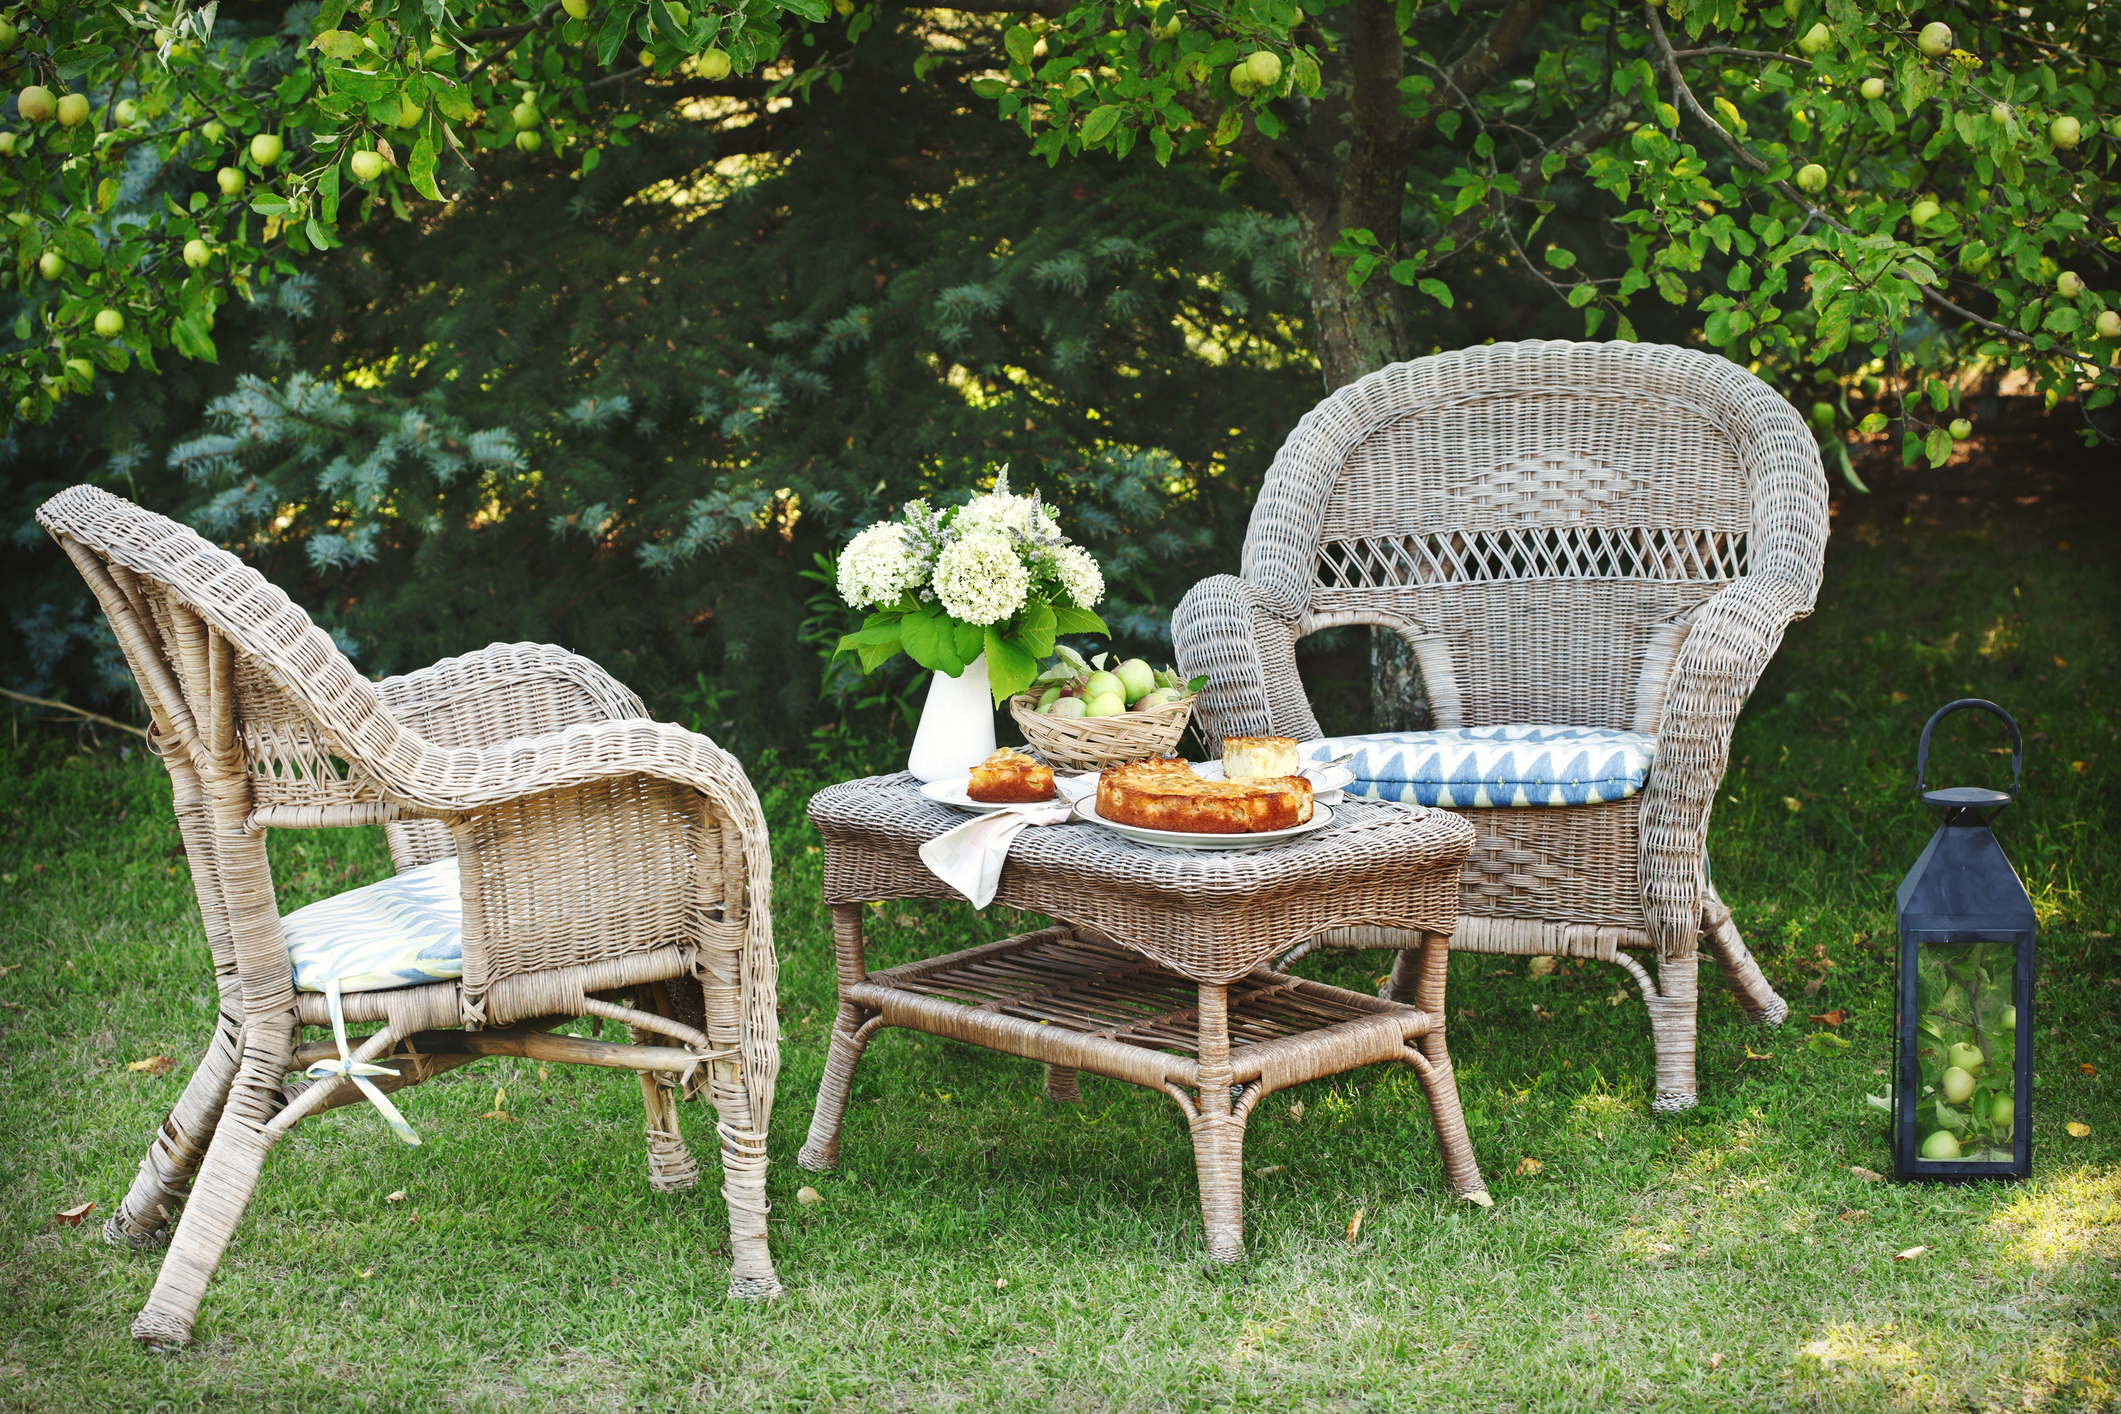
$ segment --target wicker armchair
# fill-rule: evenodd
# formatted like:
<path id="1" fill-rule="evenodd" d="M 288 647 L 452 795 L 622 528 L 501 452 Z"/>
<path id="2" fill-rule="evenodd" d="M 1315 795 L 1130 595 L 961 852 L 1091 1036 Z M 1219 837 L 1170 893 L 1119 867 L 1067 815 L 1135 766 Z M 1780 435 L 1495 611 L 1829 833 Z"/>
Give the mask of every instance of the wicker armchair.
<path id="1" fill-rule="evenodd" d="M 1643 732 L 1656 738 L 1655 763 L 1643 793 L 1603 805 L 1463 810 L 1480 834 L 1464 877 L 1458 950 L 1594 958 L 1626 967 L 1646 997 L 1655 1044 L 1657 1109 L 1693 1106 L 1697 947 L 1703 937 L 1742 1004 L 1757 1020 L 1778 1025 L 1788 1010 L 1758 970 L 1707 874 L 1705 833 L 1738 713 L 1790 622 L 1814 606 L 1828 526 L 1826 486 L 1815 441 L 1791 407 L 1764 384 L 1721 357 L 1662 346 L 1524 341 L 1395 364 L 1336 392 L 1303 418 L 1268 470 L 1244 543 L 1240 577 L 1216 576 L 1194 587 L 1172 619 L 1181 670 L 1210 676 L 1194 717 L 1212 744 L 1229 735 L 1322 736 L 1295 667 L 1295 642 L 1334 625 L 1387 625 L 1405 637 L 1421 666 L 1439 729 L 1533 723 Z M 1355 929 L 1330 940 L 1344 947 L 1417 946 L 1419 939 Z M 1655 978 L 1628 954 L 1655 951 Z"/>
<path id="2" fill-rule="evenodd" d="M 85 485 L 55 495 L 37 514 L 89 583 L 115 631 L 152 718 L 150 744 L 167 766 L 221 999 L 217 1033 L 104 1234 L 110 1242 L 149 1247 L 183 1207 L 134 1336 L 157 1345 L 183 1344 L 272 1145 L 308 1115 L 414 1084 L 488 1053 L 635 1070 L 646 1102 L 650 1184 L 665 1191 L 692 1187 L 699 1173 L 678 1129 L 677 1092 L 707 1091 L 715 1105 L 734 1259 L 731 1295 L 762 1298 L 779 1292 L 766 1241 L 765 1139 L 778 1067 L 768 845 L 760 806 L 737 761 L 701 736 L 648 719 L 639 699 L 586 659 L 542 645 L 499 645 L 376 684 L 365 681 L 285 593 L 187 528 Z M 343 1020 L 380 1024 L 346 1059 L 334 1041 L 303 1043 L 303 1029 L 329 1023 L 325 997 L 295 990 L 268 864 L 265 830 L 385 824 L 399 872 L 454 854 L 461 880 L 463 979 L 345 995 Z M 631 1029 L 631 1046 L 548 1034 L 582 1015 L 616 1020 Z M 288 1075 L 313 1061 L 344 1072 L 289 1084 Z M 371 1084 L 376 1061 L 397 1071 Z"/>

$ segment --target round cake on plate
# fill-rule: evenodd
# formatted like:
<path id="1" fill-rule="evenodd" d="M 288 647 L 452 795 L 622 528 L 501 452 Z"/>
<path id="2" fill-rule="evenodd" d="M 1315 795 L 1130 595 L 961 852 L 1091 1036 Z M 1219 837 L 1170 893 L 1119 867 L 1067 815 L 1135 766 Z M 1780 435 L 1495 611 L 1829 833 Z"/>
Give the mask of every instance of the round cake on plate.
<path id="1" fill-rule="evenodd" d="M 1184 759 L 1166 758 L 1130 762 L 1101 772 L 1097 790 L 1097 813 L 1107 821 L 1143 828 L 1195 834 L 1244 834 L 1288 829 L 1308 822 L 1313 814 L 1311 782 L 1300 776 L 1213 781 L 1201 778 Z"/>

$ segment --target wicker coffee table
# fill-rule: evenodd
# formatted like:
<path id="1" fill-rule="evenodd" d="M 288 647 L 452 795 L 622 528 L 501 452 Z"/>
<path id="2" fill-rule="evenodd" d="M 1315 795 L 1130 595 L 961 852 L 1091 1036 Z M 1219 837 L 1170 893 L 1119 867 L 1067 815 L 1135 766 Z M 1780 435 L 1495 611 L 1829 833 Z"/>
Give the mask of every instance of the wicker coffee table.
<path id="1" fill-rule="evenodd" d="M 918 859 L 918 846 L 967 818 L 920 795 L 910 774 L 844 782 L 813 797 L 808 812 L 824 837 L 825 894 L 833 913 L 841 1001 L 809 1136 L 797 1162 L 812 1171 L 833 1168 L 855 1067 L 879 1027 L 900 1026 L 1044 1062 L 1049 1099 L 1075 1100 L 1078 1069 L 1164 1091 L 1184 1110 L 1193 1136 L 1208 1251 L 1214 1261 L 1242 1260 L 1242 1143 L 1247 1116 L 1264 1096 L 1291 1085 L 1378 1061 L 1403 1060 L 1422 1078 L 1453 1191 L 1474 1202 L 1489 1201 L 1466 1134 L 1444 1041 L 1446 942 L 1456 926 L 1459 874 L 1474 839 L 1472 827 L 1446 812 L 1356 799 L 1335 807 L 1331 825 L 1284 843 L 1225 853 L 1142 846 L 1086 821 L 1027 829 L 1015 841 L 994 902 L 1059 919 L 1059 925 L 873 974 L 864 965 L 863 904 L 887 899 L 961 897 Z M 1267 965 L 1323 931 L 1367 924 L 1424 933 L 1408 1006 L 1285 975 Z"/>

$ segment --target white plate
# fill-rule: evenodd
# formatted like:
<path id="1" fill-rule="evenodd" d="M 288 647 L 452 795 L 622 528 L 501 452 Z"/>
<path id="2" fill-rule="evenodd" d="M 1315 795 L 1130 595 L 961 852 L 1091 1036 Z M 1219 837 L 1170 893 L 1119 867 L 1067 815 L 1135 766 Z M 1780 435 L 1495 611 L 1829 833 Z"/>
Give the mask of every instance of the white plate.
<path id="1" fill-rule="evenodd" d="M 920 794 L 939 803 L 981 814 L 1016 808 L 1026 803 L 1017 802 L 1003 803 L 984 802 L 973 800 L 966 793 L 970 778 L 967 773 L 923 784 L 919 788 Z M 1052 802 L 1031 802 L 1027 804 L 1062 804 L 1057 796 Z"/>
<path id="2" fill-rule="evenodd" d="M 1240 850 L 1278 842 L 1315 831 L 1331 823 L 1333 816 L 1329 807 L 1315 803 L 1311 821 L 1284 830 L 1239 834 L 1210 834 L 1159 830 L 1122 824 L 1107 820 L 1099 815 L 1093 794 L 1078 801 L 1074 810 L 1080 817 L 1130 839 L 1162 847 L 1203 850 Z"/>

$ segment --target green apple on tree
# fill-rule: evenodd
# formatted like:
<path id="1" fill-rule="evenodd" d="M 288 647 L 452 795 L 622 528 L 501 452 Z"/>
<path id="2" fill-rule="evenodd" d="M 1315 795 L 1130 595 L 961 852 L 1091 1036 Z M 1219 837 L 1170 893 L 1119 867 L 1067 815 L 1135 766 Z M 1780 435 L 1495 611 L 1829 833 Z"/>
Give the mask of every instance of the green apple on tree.
<path id="1" fill-rule="evenodd" d="M 1942 22 L 1932 22 L 1925 25 L 1919 33 L 1917 41 L 1918 48 L 1926 56 L 1933 59 L 1943 57 L 1953 48 L 1954 35 L 1950 26 Z"/>
<path id="2" fill-rule="evenodd" d="M 1832 44 L 1834 35 L 1831 28 L 1823 22 L 1816 22 L 1798 41 L 1798 48 L 1807 57 L 1815 56 Z"/>
<path id="3" fill-rule="evenodd" d="M 534 153 L 540 150 L 543 144 L 542 135 L 534 130 L 519 131 L 515 136 L 515 146 L 524 153 Z"/>
<path id="4" fill-rule="evenodd" d="M 0 53 L 10 53 L 20 45 L 20 32 L 15 25 L 4 19 L 0 19 Z"/>
<path id="5" fill-rule="evenodd" d="M 1969 1071 L 1957 1066 L 1952 1066 L 1943 1071 L 1938 1088 L 1946 1100 L 1955 1105 L 1964 1103 L 1975 1093 L 1976 1079 Z"/>
<path id="6" fill-rule="evenodd" d="M 1886 85 L 1884 79 L 1874 76 L 1863 81 L 1860 87 L 1861 96 L 1867 100 L 1878 100 L 1884 97 L 1886 90 Z"/>
<path id="7" fill-rule="evenodd" d="M 138 117 L 139 105 L 130 98 L 119 102 L 113 109 L 113 120 L 119 127 L 130 127 Z"/>
<path id="8" fill-rule="evenodd" d="M 1977 1075 L 1985 1063 L 1985 1056 L 1979 1048 L 1969 1043 L 1962 1042 L 1953 1044 L 1948 1053 L 1947 1064 L 1952 1067 L 1957 1067 Z"/>
<path id="9" fill-rule="evenodd" d="M 284 153 L 284 142 L 277 134 L 262 132 L 252 136 L 248 149 L 251 159 L 261 168 L 270 168 L 279 162 Z"/>
<path id="10" fill-rule="evenodd" d="M 77 93 L 70 93 L 58 98 L 56 106 L 56 118 L 63 127 L 71 128 L 78 126 L 90 117 L 90 105 L 87 96 Z"/>
<path id="11" fill-rule="evenodd" d="M 2104 310 L 2095 319 L 2095 329 L 2100 337 L 2108 339 L 2121 338 L 2121 313 L 2113 310 Z"/>
<path id="12" fill-rule="evenodd" d="M 1269 51 L 1262 50 L 1253 53 L 1243 62 L 1253 82 L 1258 88 L 1270 88 L 1279 82 L 1284 67 L 1279 56 Z"/>
<path id="13" fill-rule="evenodd" d="M 1817 163 L 1808 163 L 1800 169 L 1796 175 L 1796 182 L 1799 188 L 1806 193 L 1815 195 L 1823 191 L 1828 184 L 1829 174 L 1823 166 Z"/>
<path id="14" fill-rule="evenodd" d="M 731 62 L 727 53 L 718 48 L 710 48 L 700 53 L 695 63 L 695 70 L 701 78 L 711 82 L 719 81 L 727 77 L 731 71 Z"/>
<path id="15" fill-rule="evenodd" d="M 17 135 L 10 131 L 0 133 L 0 156 L 13 156 L 16 151 L 16 141 Z"/>
<path id="16" fill-rule="evenodd" d="M 202 126 L 200 131 L 203 139 L 210 145 L 219 144 L 226 135 L 226 126 L 218 120 L 210 120 Z"/>
<path id="17" fill-rule="evenodd" d="M 1910 209 L 1910 219 L 1917 228 L 1925 226 L 1941 212 L 1941 205 L 1933 199 L 1925 197 L 1916 201 Z"/>
<path id="18" fill-rule="evenodd" d="M 116 337 L 124 332 L 125 324 L 123 314 L 115 308 L 104 308 L 95 315 L 93 327 L 98 335 L 108 338 Z"/>
<path id="19" fill-rule="evenodd" d="M 535 129 L 542 120 L 542 114 L 533 100 L 527 97 L 523 101 L 516 105 L 510 114 L 514 125 L 519 131 Z"/>
<path id="20" fill-rule="evenodd" d="M 38 258 L 38 270 L 45 280 L 57 280 L 62 277 L 67 268 L 67 262 L 57 251 L 46 250 Z"/>
<path id="21" fill-rule="evenodd" d="M 1952 421 L 1948 428 L 1949 433 L 1955 441 L 1963 441 L 1970 437 L 1973 429 L 1972 424 L 1968 419 L 1960 418 Z"/>
<path id="22" fill-rule="evenodd" d="M 2050 125 L 2049 136 L 2054 146 L 2066 150 L 2075 149 L 2081 140 L 2082 134 L 2081 124 L 2077 118 L 2065 114 L 2054 119 Z"/>
<path id="23" fill-rule="evenodd" d="M 1959 1160 L 1963 1151 L 1957 1139 L 1949 1129 L 1940 1129 L 1928 1137 L 1921 1146 L 1920 1154 L 1923 1159 L 1935 1161 Z"/>
<path id="24" fill-rule="evenodd" d="M 182 248 L 182 258 L 185 264 L 193 269 L 205 267 L 212 259 L 212 250 L 203 239 L 194 238 L 187 241 Z"/>
<path id="25" fill-rule="evenodd" d="M 2074 299 L 2082 295 L 2087 287 L 2084 281 L 2076 272 L 2064 270 L 2058 275 L 2056 281 L 2056 290 L 2062 297 Z"/>
<path id="26" fill-rule="evenodd" d="M 17 96 L 18 113 L 25 121 L 40 122 L 51 118 L 56 110 L 57 100 L 50 90 L 40 85 L 32 84 L 22 89 Z"/>
<path id="27" fill-rule="evenodd" d="M 352 174 L 356 180 L 365 183 L 371 182 L 381 175 L 388 165 L 380 152 L 365 149 L 352 152 L 349 163 Z"/>

